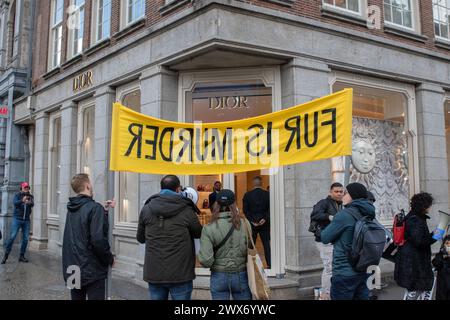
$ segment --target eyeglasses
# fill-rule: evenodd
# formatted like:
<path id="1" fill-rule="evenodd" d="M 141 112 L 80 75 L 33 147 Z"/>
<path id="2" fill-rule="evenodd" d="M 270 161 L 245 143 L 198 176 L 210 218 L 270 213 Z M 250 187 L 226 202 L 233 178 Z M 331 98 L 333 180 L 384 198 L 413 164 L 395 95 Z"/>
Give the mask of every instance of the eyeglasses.
<path id="1" fill-rule="evenodd" d="M 347 190 L 346 192 L 345 190 L 343 196 L 344 194 L 344 196 L 348 194 Z"/>

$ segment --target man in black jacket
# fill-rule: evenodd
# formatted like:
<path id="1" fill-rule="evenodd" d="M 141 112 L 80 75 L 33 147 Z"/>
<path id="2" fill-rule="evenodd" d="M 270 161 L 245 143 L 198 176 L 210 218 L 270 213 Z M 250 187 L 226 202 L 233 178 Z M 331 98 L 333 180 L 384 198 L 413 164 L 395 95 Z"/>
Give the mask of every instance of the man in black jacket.
<path id="1" fill-rule="evenodd" d="M 86 295 L 89 300 L 105 300 L 105 281 L 107 277 L 108 267 L 113 265 L 114 258 L 110 250 L 108 239 L 109 224 L 107 211 L 109 207 L 113 208 L 115 206 L 114 201 L 108 200 L 104 206 L 98 203 L 93 200 L 93 189 L 87 174 L 77 174 L 72 178 L 71 186 L 77 196 L 69 198 L 68 209 L 65 226 L 62 250 L 63 276 L 68 286 L 71 286 L 71 296 L 72 300 L 86 300 Z M 77 271 L 79 271 L 79 279 L 73 283 L 68 283 L 68 279 L 72 281 L 72 275 L 77 276 Z"/>
<path id="2" fill-rule="evenodd" d="M 252 229 L 252 236 L 255 243 L 259 233 L 262 243 L 263 243 L 265 259 L 269 270 L 271 266 L 270 231 L 270 193 L 262 188 L 262 181 L 261 177 L 257 176 L 253 180 L 254 188 L 250 191 L 246 192 L 243 199 L 243 210 L 246 217 L 250 222 Z"/>
<path id="3" fill-rule="evenodd" d="M 190 300 L 193 288 L 193 279 L 195 279 L 195 255 L 194 238 L 200 238 L 202 229 L 198 216 L 199 210 L 193 202 L 180 194 L 180 180 L 175 175 L 166 175 L 161 181 L 161 189 L 160 193 L 152 196 L 147 200 L 140 214 L 138 228 L 136 237 L 139 243 L 145 243 L 145 257 L 143 278 L 149 285 L 150 300 L 167 300 L 170 292 L 172 300 Z"/>
<path id="4" fill-rule="evenodd" d="M 213 192 L 210 194 L 209 195 L 209 207 L 211 211 L 212 211 L 214 203 L 216 202 L 216 198 L 218 193 L 222 190 L 222 184 L 220 181 L 216 181 L 214 184 Z"/>
<path id="5" fill-rule="evenodd" d="M 329 300 L 330 294 L 332 270 L 333 250 L 333 244 L 323 244 L 320 240 L 320 230 L 322 230 L 327 226 L 328 226 L 336 213 L 342 209 L 342 200 L 344 193 L 344 189 L 342 184 L 336 182 L 331 185 L 329 194 L 326 198 L 319 201 L 313 208 L 311 215 L 311 222 L 309 231 L 314 233 L 315 237 L 316 245 L 319 251 L 323 263 L 322 282 L 322 290 L 320 298 L 322 300 Z"/>

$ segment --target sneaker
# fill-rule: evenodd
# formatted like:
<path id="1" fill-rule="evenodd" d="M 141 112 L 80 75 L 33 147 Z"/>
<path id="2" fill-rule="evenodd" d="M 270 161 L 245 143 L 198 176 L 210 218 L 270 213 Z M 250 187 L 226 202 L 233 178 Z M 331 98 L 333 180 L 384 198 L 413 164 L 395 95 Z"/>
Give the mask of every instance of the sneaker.
<path id="1" fill-rule="evenodd" d="M 23 262 L 26 263 L 30 261 L 26 258 L 24 257 L 26 256 L 21 255 L 19 259 L 19 262 Z"/>

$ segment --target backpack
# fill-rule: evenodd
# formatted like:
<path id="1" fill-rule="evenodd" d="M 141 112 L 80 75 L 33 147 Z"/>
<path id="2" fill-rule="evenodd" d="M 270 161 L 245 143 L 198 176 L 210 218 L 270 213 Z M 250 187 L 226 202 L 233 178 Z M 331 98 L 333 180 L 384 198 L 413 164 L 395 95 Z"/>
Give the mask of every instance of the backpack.
<path id="1" fill-rule="evenodd" d="M 386 237 L 387 233 L 384 227 L 376 220 L 366 216 L 362 216 L 358 211 L 354 210 L 347 211 L 355 218 L 356 222 L 354 229 L 353 240 L 351 248 L 348 253 L 348 258 L 351 265 L 356 272 L 366 272 L 368 267 L 372 265 L 378 265 L 382 257 L 386 242 Z"/>
<path id="2" fill-rule="evenodd" d="M 395 245 L 400 247 L 404 245 L 406 241 L 405 236 L 405 228 L 406 222 L 405 215 L 405 211 L 402 209 L 400 213 L 399 213 L 394 216 L 393 231 L 393 241 Z"/>

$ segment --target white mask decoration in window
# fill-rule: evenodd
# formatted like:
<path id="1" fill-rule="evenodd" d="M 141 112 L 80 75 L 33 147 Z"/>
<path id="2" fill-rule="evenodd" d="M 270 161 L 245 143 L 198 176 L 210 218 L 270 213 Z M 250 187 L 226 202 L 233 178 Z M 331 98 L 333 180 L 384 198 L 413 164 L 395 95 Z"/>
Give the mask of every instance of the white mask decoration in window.
<path id="1" fill-rule="evenodd" d="M 376 159 L 376 155 L 374 146 L 367 140 L 363 139 L 358 139 L 353 142 L 352 151 L 352 158 L 351 156 L 353 166 L 361 173 L 368 173 L 374 168 Z"/>

